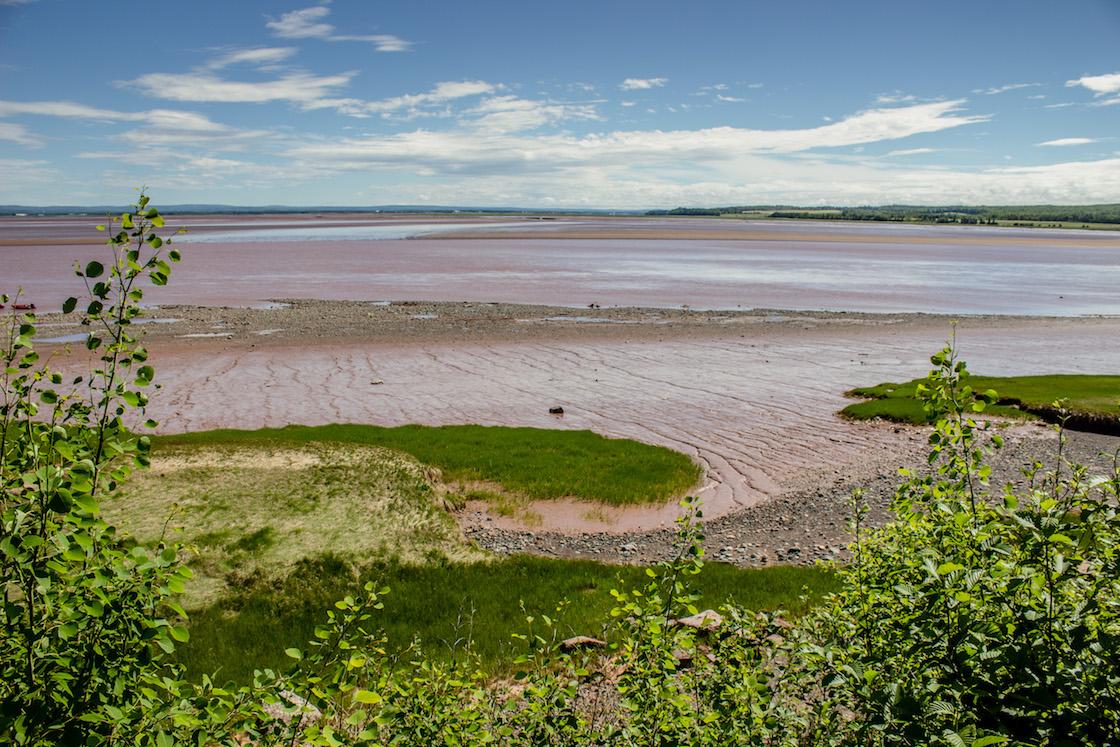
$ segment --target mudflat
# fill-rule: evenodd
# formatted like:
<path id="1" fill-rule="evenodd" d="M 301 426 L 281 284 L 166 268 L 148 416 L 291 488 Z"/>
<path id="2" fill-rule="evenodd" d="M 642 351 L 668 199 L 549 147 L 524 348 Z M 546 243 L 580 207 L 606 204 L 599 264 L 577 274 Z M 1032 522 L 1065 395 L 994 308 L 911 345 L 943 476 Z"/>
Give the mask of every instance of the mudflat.
<path id="1" fill-rule="evenodd" d="M 846 500 L 853 486 L 875 484 L 884 503 L 899 467 L 919 465 L 927 437 L 925 430 L 879 423 L 851 423 L 836 417 L 848 388 L 920 376 L 951 334 L 973 372 L 1000 375 L 1048 372 L 1101 373 L 1115 371 L 1115 340 L 1120 338 L 1120 317 L 1068 318 L 878 314 L 768 310 L 703 312 L 683 309 L 551 307 L 513 304 L 402 302 L 380 303 L 276 299 L 271 309 L 165 306 L 150 311 L 145 340 L 163 388 L 153 396 L 149 414 L 161 422 L 160 432 L 350 422 L 384 425 L 469 423 L 587 430 L 664 445 L 689 454 L 706 468 L 699 492 L 710 527 L 728 525 L 729 536 L 712 535 L 716 548 L 777 544 L 741 553 L 776 560 L 777 547 L 810 537 L 823 549 L 780 560 L 803 560 L 845 545 Z M 460 517 L 467 531 L 486 547 L 644 560 L 668 545 L 677 504 L 616 511 L 572 500 L 536 505 L 529 526 L 474 505 Z M 1009 439 L 1008 475 L 1018 475 L 1013 450 L 1033 457 L 1048 448 L 1049 429 L 1018 425 Z M 74 316 L 40 315 L 40 335 L 59 338 L 85 331 Z M 1096 439 L 1082 450 L 1089 460 L 1112 442 Z M 63 367 L 83 367 L 83 349 L 77 345 Z M 562 418 L 548 412 L 555 405 L 565 409 Z"/>

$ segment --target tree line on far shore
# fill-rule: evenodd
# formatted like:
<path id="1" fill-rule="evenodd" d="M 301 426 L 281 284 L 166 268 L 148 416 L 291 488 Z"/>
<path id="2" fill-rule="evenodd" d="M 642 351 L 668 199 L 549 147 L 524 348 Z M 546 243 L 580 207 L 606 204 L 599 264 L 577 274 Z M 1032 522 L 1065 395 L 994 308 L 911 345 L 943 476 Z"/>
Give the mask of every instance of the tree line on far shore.
<path id="1" fill-rule="evenodd" d="M 975 225 L 1040 224 L 1120 224 L 1120 204 L 1102 204 L 1098 205 L 970 206 L 923 206 L 901 205 L 850 207 L 804 207 L 773 205 L 691 208 L 680 207 L 670 210 L 650 210 L 645 215 L 654 216 L 737 216 L 802 219 L 971 224 Z"/>

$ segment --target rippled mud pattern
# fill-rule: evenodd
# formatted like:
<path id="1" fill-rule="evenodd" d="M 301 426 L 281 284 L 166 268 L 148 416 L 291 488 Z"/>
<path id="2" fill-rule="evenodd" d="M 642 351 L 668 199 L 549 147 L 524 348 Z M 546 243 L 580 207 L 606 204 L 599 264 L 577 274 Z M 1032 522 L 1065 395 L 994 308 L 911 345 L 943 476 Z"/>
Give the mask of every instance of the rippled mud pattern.
<path id="1" fill-rule="evenodd" d="M 168 307 L 151 311 L 152 316 L 180 320 L 149 325 L 146 340 L 163 389 L 152 397 L 149 415 L 160 421 L 160 432 L 347 422 L 383 425 L 471 423 L 590 430 L 609 437 L 627 437 L 676 449 L 696 459 L 706 470 L 699 494 L 710 527 L 759 525 L 781 518 L 784 549 L 728 531 L 711 540 L 717 557 L 788 562 L 843 546 L 844 511 L 837 513 L 838 497 L 864 481 L 889 492 L 898 468 L 920 462 L 926 438 L 922 430 L 844 421 L 835 414 L 849 402 L 842 393 L 852 387 L 912 379 L 929 371 L 929 358 L 955 330 L 959 350 L 973 372 L 993 375 L 1115 372 L 1120 323 L 1116 318 L 965 317 L 953 326 L 949 317 L 808 312 L 696 312 L 688 310 L 540 307 L 505 304 L 290 302 L 274 310 Z M 534 505 L 540 521 L 533 532 L 614 534 L 671 528 L 678 505 L 615 511 L 570 501 Z M 506 517 L 474 512 L 461 517 L 466 530 L 492 549 L 511 544 L 494 531 L 519 533 L 527 529 Z M 800 553 L 789 552 L 796 532 L 799 537 Z M 562 418 L 548 411 L 562 406 Z"/>

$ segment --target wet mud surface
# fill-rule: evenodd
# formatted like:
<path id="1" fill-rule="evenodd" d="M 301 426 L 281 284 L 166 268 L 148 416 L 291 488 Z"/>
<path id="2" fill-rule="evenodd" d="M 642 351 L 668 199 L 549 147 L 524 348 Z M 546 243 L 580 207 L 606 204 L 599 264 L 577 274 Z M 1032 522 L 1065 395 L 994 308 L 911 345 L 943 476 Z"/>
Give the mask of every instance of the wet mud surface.
<path id="1" fill-rule="evenodd" d="M 915 378 L 930 369 L 928 358 L 955 332 L 959 352 L 973 372 L 995 375 L 1053 372 L 1104 373 L 1115 371 L 1120 321 L 1114 318 L 963 317 L 857 314 L 782 311 L 698 312 L 680 309 L 580 309 L 500 304 L 322 302 L 288 299 L 270 310 L 175 306 L 152 310 L 145 340 L 163 388 L 152 397 L 149 415 L 160 421 L 160 432 L 350 422 L 382 425 L 463 423 L 577 429 L 664 445 L 690 455 L 706 470 L 700 490 L 710 557 L 746 565 L 842 556 L 851 489 L 863 486 L 878 521 L 902 467 L 922 462 L 926 431 L 878 423 L 851 423 L 836 416 L 850 387 Z M 529 524 L 473 506 L 460 516 L 466 532 L 480 545 L 498 553 L 526 551 L 627 562 L 653 560 L 670 551 L 679 505 L 617 510 L 571 501 L 533 505 Z M 1044 456 L 1054 447 L 1047 428 L 1022 425 L 1008 441 L 1006 475 L 1014 478 L 1021 462 Z M 1079 439 L 1083 459 L 1115 448 L 1116 438 Z M 75 334 L 65 317 L 42 316 L 41 334 Z M 78 352 L 64 366 L 83 366 Z M 562 406 L 562 418 L 548 412 Z"/>

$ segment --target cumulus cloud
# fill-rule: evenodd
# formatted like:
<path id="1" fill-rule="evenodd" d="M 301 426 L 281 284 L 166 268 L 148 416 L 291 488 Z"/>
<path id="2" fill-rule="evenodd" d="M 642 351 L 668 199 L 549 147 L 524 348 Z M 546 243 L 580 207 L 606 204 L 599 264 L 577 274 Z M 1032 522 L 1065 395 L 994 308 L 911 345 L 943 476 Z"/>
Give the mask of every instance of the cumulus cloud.
<path id="1" fill-rule="evenodd" d="M 330 12 L 329 8 L 322 6 L 293 11 L 283 14 L 280 20 L 266 22 L 266 27 L 270 29 L 275 36 L 283 38 L 327 38 L 333 33 L 334 27 L 330 24 L 318 22 L 320 18 L 325 18 Z"/>
<path id="2" fill-rule="evenodd" d="M 1091 138 L 1085 138 L 1071 137 L 1036 143 L 1036 146 L 1072 146 L 1081 145 L 1099 142 L 1099 140 Z"/>
<path id="3" fill-rule="evenodd" d="M 328 41 L 356 41 L 373 43 L 377 51 L 386 52 L 408 51 L 413 43 L 391 35 L 363 35 L 335 34 L 335 26 L 321 21 L 330 13 L 329 7 L 316 6 L 283 14 L 279 20 L 270 20 L 266 25 L 274 35 L 281 38 L 300 39 L 312 38 Z"/>
<path id="4" fill-rule="evenodd" d="M 618 85 L 619 88 L 624 91 L 646 89 L 664 86 L 668 82 L 668 78 L 650 78 L 646 79 L 628 78 Z"/>
<path id="5" fill-rule="evenodd" d="M 1069 87 L 1082 86 L 1094 92 L 1094 95 L 1099 96 L 1120 92 L 1120 72 L 1093 76 L 1087 76 L 1074 80 L 1067 81 L 1065 85 Z"/>

